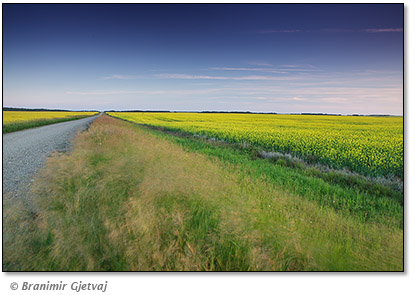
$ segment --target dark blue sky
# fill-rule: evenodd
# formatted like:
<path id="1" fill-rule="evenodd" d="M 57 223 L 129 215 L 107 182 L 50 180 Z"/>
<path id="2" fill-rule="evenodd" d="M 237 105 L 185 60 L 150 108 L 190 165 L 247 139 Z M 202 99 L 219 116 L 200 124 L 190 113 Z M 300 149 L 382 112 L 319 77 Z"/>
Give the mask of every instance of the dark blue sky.
<path id="1" fill-rule="evenodd" d="M 157 4 L 91 5 L 3 4 L 3 59 L 4 105 L 24 107 L 54 107 L 76 109 L 93 108 L 102 110 L 109 109 L 229 110 L 241 110 L 281 112 L 391 113 L 402 114 L 403 5 L 323 4 L 302 5 L 298 4 L 242 5 L 176 5 Z"/>

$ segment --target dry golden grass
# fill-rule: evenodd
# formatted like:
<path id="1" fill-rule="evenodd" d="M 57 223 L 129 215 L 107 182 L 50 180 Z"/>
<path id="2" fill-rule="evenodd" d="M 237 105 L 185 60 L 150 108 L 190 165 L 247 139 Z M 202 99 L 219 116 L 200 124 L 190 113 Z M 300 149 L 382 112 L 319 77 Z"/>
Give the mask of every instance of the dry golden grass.
<path id="1" fill-rule="evenodd" d="M 313 203 L 292 194 L 281 192 L 265 181 L 255 180 L 236 167 L 210 159 L 200 154 L 189 152 L 136 126 L 103 115 L 94 122 L 88 131 L 78 135 L 73 151 L 69 154 L 57 154 L 49 159 L 46 167 L 38 178 L 34 188 L 40 215 L 30 218 L 24 210 L 5 221 L 6 234 L 10 236 L 5 243 L 6 268 L 22 270 L 267 270 L 301 271 L 306 270 L 402 270 L 402 231 L 377 224 L 362 224 L 340 216 L 330 209 L 322 209 Z M 19 241 L 11 237 L 20 230 L 24 230 L 24 237 Z M 29 225 L 12 228 L 23 220 Z M 7 213 L 15 210 L 12 205 L 6 204 Z"/>

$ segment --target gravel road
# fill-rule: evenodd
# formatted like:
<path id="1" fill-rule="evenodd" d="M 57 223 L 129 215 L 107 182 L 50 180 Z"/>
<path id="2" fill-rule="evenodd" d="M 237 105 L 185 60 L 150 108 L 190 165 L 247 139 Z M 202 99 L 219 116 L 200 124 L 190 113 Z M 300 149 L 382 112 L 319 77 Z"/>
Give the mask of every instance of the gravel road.
<path id="1" fill-rule="evenodd" d="M 71 145 L 71 141 L 78 131 L 85 130 L 98 116 L 94 116 L 82 119 L 48 125 L 36 128 L 28 129 L 3 135 L 3 197 L 6 195 L 10 197 L 23 197 L 28 196 L 29 186 L 35 174 L 44 163 L 46 158 L 55 150 L 62 151 L 66 151 L 70 149 Z"/>

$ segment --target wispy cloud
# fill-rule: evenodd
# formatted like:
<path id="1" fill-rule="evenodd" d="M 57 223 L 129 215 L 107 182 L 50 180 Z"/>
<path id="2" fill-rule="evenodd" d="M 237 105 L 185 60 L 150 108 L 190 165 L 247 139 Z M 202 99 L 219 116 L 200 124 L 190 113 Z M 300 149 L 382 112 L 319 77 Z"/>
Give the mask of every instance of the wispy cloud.
<path id="1" fill-rule="evenodd" d="M 142 76 L 134 75 L 127 75 L 115 74 L 113 75 L 100 78 L 100 80 L 117 79 L 137 79 L 142 78 Z"/>
<path id="2" fill-rule="evenodd" d="M 290 98 L 295 101 L 306 101 L 306 99 L 301 97 L 295 97 L 297 96 Z"/>
<path id="3" fill-rule="evenodd" d="M 144 91 L 124 90 L 98 90 L 96 91 L 69 91 L 65 92 L 66 94 L 75 95 L 113 95 L 132 94 L 163 94 L 163 91 Z"/>
<path id="4" fill-rule="evenodd" d="M 246 64 L 257 66 L 271 66 L 273 65 L 265 61 L 247 61 Z"/>
<path id="5" fill-rule="evenodd" d="M 243 76 L 216 76 L 200 75 L 178 74 L 159 74 L 154 76 L 156 76 L 156 77 L 172 79 L 198 79 L 219 80 L 258 80 L 270 81 L 287 80 L 295 80 L 299 78 L 295 77 L 286 77 L 264 76 L 259 75 Z"/>
<path id="6" fill-rule="evenodd" d="M 274 30 L 261 30 L 257 32 L 261 34 L 279 33 L 294 33 L 303 32 L 302 30 L 296 29 L 285 29 L 279 30 L 281 29 L 278 29 Z"/>
<path id="7" fill-rule="evenodd" d="M 279 68 L 278 70 L 282 72 L 318 72 L 323 70 L 317 69 L 313 69 L 307 68 L 309 69 L 297 68 Z"/>
<path id="8" fill-rule="evenodd" d="M 129 95 L 133 94 L 148 95 L 199 95 L 211 93 L 220 91 L 223 89 L 213 88 L 207 89 L 201 89 L 195 90 L 191 89 L 175 90 L 113 90 L 81 91 L 67 91 L 66 94 L 72 95 L 76 95 L 85 96 L 90 95 L 94 96 L 101 95 Z"/>
<path id="9" fill-rule="evenodd" d="M 300 68 L 298 67 L 305 68 L 316 68 L 316 66 L 308 64 L 287 64 L 283 65 L 280 65 L 280 67 L 287 68 Z"/>
<path id="10" fill-rule="evenodd" d="M 371 75 L 392 75 L 403 74 L 402 71 L 392 70 L 376 70 L 369 69 L 365 70 L 358 70 L 353 73 L 355 75 L 360 75 L 364 76 Z"/>
<path id="11" fill-rule="evenodd" d="M 235 91 L 239 91 L 247 95 L 251 95 L 254 97 L 262 97 L 266 98 L 270 95 L 274 96 L 278 95 L 295 97 L 303 99 L 306 97 L 313 96 L 316 101 L 325 97 L 346 97 L 350 99 L 360 99 L 363 97 L 368 98 L 393 97 L 394 99 L 398 98 L 402 99 L 402 87 L 385 87 L 381 88 L 375 87 L 309 87 L 305 88 L 279 87 L 267 87 L 262 85 L 258 87 L 253 86 L 248 88 L 241 88 L 239 89 L 235 88 Z"/>
<path id="12" fill-rule="evenodd" d="M 353 30 L 351 29 L 334 28 L 325 28 L 320 30 L 319 31 L 319 32 L 336 33 L 342 33 L 353 32 Z"/>
<path id="13" fill-rule="evenodd" d="M 299 68 L 299 65 L 286 65 L 279 68 L 258 68 L 236 67 L 213 67 L 209 68 L 210 70 L 231 71 L 252 71 L 268 73 L 282 74 L 286 74 L 289 72 L 310 72 L 321 71 L 320 69 L 316 69 L 316 68 L 312 66 L 304 65 L 305 68 Z"/>
<path id="14" fill-rule="evenodd" d="M 370 28 L 368 29 L 361 30 L 364 32 L 371 33 L 377 33 L 394 32 L 403 32 L 403 28 L 372 28 Z"/>
<path id="15" fill-rule="evenodd" d="M 279 73 L 283 74 L 288 72 L 284 71 L 278 70 L 271 68 L 255 68 L 237 67 L 212 67 L 209 69 L 214 70 L 235 71 L 255 71 L 260 72 L 275 73 Z"/>
<path id="16" fill-rule="evenodd" d="M 161 78 L 178 79 L 202 79 L 221 80 L 225 80 L 229 77 L 214 76 L 202 75 L 198 75 L 180 74 L 158 74 L 154 76 L 157 77 Z"/>
<path id="17" fill-rule="evenodd" d="M 358 32 L 376 33 L 393 32 L 403 32 L 403 29 L 401 28 L 371 28 L 359 30 L 348 29 L 338 28 L 327 28 L 323 29 L 315 31 L 309 31 L 312 32 L 320 32 L 335 33 L 339 33 Z"/>
<path id="18" fill-rule="evenodd" d="M 397 32 L 403 32 L 403 28 L 370 28 L 358 30 L 339 28 L 322 28 L 324 29 L 311 30 L 291 29 L 287 29 L 279 30 L 281 29 L 271 30 L 273 29 L 267 30 L 263 30 L 257 31 L 257 33 L 262 34 L 283 33 L 297 33 L 301 32 L 308 33 L 346 33 L 357 32 L 376 33 Z"/>

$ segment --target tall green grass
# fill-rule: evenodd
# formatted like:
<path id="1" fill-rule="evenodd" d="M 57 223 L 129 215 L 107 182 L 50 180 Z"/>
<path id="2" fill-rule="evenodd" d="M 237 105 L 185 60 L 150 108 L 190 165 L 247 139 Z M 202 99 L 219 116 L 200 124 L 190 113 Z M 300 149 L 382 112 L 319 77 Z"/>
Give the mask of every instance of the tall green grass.
<path id="1" fill-rule="evenodd" d="M 371 179 L 354 174 L 347 175 L 340 171 L 331 170 L 325 171 L 312 166 L 308 166 L 301 162 L 289 161 L 285 159 L 269 160 L 258 156 L 258 150 L 254 147 L 215 141 L 192 136 L 184 133 L 170 132 L 148 127 L 144 127 L 146 131 L 160 138 L 166 139 L 181 146 L 189 151 L 200 153 L 228 164 L 230 169 L 242 169 L 245 175 L 258 179 L 264 179 L 276 185 L 281 190 L 301 196 L 307 200 L 313 201 L 323 208 L 332 208 L 344 216 L 351 216 L 361 222 L 377 222 L 399 228 L 403 228 L 403 192 L 399 184 L 384 185 Z"/>

